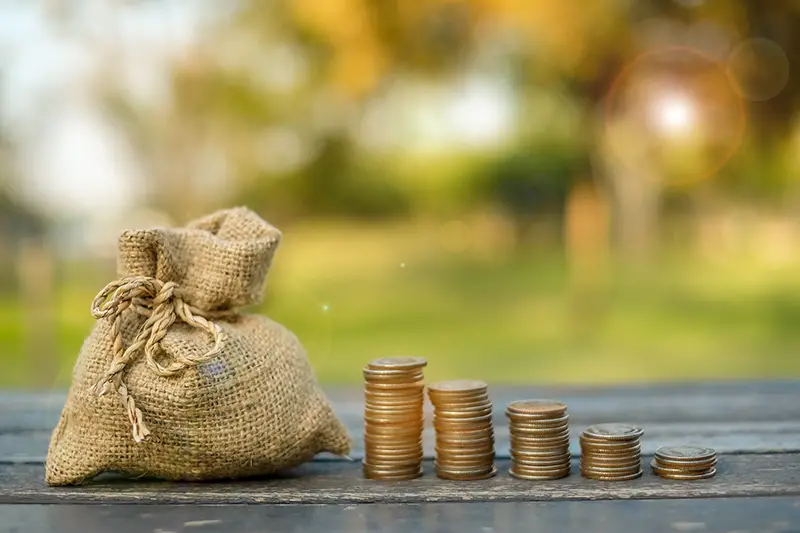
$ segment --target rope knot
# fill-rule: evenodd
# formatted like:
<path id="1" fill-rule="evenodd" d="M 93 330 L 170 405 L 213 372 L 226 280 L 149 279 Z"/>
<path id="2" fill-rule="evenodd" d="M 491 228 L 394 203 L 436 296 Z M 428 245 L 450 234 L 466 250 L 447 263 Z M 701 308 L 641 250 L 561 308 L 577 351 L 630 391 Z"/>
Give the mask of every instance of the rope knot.
<path id="1" fill-rule="evenodd" d="M 120 395 L 132 426 L 133 439 L 141 443 L 150 433 L 122 378 L 125 368 L 143 352 L 148 367 L 159 376 L 166 377 L 173 376 L 187 368 L 207 361 L 220 353 L 225 337 L 220 326 L 211 321 L 212 315 L 186 303 L 179 285 L 174 282 L 163 282 L 155 278 L 145 277 L 129 277 L 110 283 L 95 298 L 92 305 L 92 314 L 96 319 L 111 318 L 114 356 L 111 365 L 92 388 L 92 392 L 102 395 L 113 389 Z M 207 332 L 212 337 L 212 347 L 203 355 L 168 354 L 160 345 L 169 328 L 178 320 L 190 326 Z M 126 310 L 147 317 L 131 344 L 124 348 L 122 337 L 122 318 Z M 173 358 L 165 363 L 158 359 L 169 355 Z M 213 316 L 223 316 L 230 313 L 217 313 Z"/>

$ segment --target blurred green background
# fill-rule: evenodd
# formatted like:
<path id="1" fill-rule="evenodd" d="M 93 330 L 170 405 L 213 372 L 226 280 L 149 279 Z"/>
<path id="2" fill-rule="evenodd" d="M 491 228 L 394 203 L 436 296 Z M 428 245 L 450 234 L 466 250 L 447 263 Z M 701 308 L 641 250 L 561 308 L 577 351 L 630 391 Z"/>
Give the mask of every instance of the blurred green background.
<path id="1" fill-rule="evenodd" d="M 303 339 L 322 382 L 359 383 L 361 366 L 372 357 L 416 354 L 429 359 L 428 378 L 475 377 L 498 383 L 571 383 L 797 377 L 800 373 L 800 179 L 800 79 L 800 2 L 728 0 L 403 0 L 272 0 L 223 2 L 170 0 L 43 1 L 1 3 L 0 9 L 0 388 L 60 388 L 68 385 L 75 358 L 94 321 L 88 310 L 94 295 L 115 277 L 116 237 L 123 228 L 182 224 L 218 208 L 247 204 L 285 234 L 270 274 L 263 311 Z"/>

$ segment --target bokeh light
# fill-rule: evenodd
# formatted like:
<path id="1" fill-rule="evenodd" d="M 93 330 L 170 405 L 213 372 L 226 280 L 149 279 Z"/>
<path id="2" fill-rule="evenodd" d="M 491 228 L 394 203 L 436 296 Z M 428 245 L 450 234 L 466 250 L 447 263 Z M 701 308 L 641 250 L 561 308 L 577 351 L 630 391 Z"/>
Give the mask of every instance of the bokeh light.
<path id="1" fill-rule="evenodd" d="M 687 133 L 691 130 L 696 119 L 694 105 L 686 96 L 679 94 L 670 94 L 658 99 L 652 104 L 653 116 L 653 122 L 656 129 L 669 136 L 674 136 Z"/>
<path id="2" fill-rule="evenodd" d="M 782 47 L 775 42 L 764 38 L 755 38 L 745 40 L 734 48 L 727 61 L 727 70 L 733 85 L 743 98 L 753 101 L 765 101 L 775 97 L 785 88 L 790 76 L 790 67 L 788 58 Z"/>
<path id="3" fill-rule="evenodd" d="M 704 52 L 684 47 L 668 47 L 643 53 L 625 66 L 615 80 L 606 98 L 605 115 L 605 131 L 612 156 L 625 168 L 642 179 L 656 180 L 666 185 L 683 185 L 714 177 L 736 152 L 743 141 L 746 119 L 742 100 L 729 84 L 723 65 Z"/>

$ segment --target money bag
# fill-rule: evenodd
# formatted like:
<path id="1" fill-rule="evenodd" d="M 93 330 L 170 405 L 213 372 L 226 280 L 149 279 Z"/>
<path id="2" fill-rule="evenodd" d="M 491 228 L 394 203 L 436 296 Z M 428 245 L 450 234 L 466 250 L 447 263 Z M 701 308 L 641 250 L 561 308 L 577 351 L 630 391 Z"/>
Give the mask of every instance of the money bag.
<path id="1" fill-rule="evenodd" d="M 351 440 L 320 387 L 300 341 L 287 328 L 263 316 L 244 312 L 244 308 L 261 303 L 267 274 L 283 234 L 246 207 L 219 211 L 181 227 L 124 231 L 118 242 L 118 279 L 104 288 L 93 302 L 92 312 L 97 321 L 79 354 L 65 406 L 51 437 L 46 464 L 46 482 L 51 485 L 77 485 L 105 472 L 187 481 L 232 479 L 270 474 L 306 462 L 322 451 L 340 455 L 349 453 Z"/>

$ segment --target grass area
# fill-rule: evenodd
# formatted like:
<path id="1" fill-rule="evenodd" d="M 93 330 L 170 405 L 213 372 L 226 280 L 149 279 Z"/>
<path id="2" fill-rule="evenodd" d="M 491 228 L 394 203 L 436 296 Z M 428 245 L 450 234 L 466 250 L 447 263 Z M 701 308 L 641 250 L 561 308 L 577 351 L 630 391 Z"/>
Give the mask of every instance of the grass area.
<path id="1" fill-rule="evenodd" d="M 777 268 L 742 262 L 709 262 L 687 257 L 665 259 L 648 270 L 609 269 L 600 285 L 587 292 L 576 288 L 562 259 L 552 255 L 443 252 L 435 237 L 420 228 L 357 230 L 300 228 L 288 232 L 274 265 L 262 311 L 291 329 L 304 341 L 320 380 L 330 383 L 357 383 L 361 366 L 372 357 L 411 354 L 428 357 L 427 378 L 476 377 L 499 383 L 575 383 L 781 377 L 800 376 L 800 359 L 796 355 L 800 340 L 800 271 L 796 265 Z M 3 355 L 0 387 L 26 387 L 45 371 L 53 387 L 68 384 L 74 359 L 93 322 L 87 310 L 95 292 L 106 282 L 83 279 L 61 285 L 55 302 L 55 349 L 49 369 L 26 353 L 26 335 L 18 302 L 10 298 L 0 302 L 0 341 Z"/>

